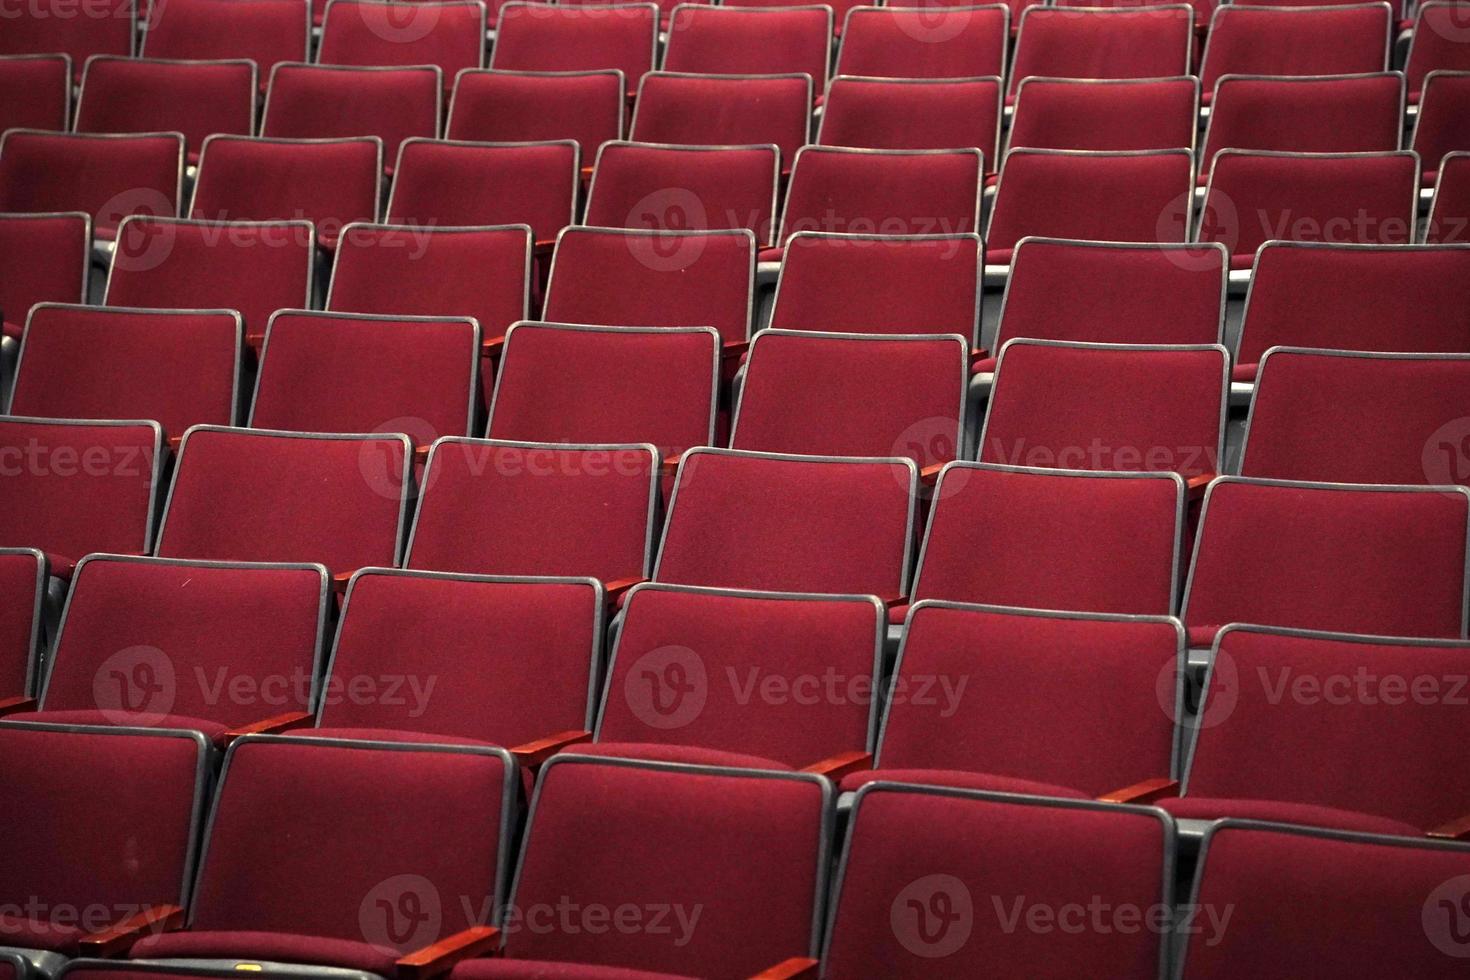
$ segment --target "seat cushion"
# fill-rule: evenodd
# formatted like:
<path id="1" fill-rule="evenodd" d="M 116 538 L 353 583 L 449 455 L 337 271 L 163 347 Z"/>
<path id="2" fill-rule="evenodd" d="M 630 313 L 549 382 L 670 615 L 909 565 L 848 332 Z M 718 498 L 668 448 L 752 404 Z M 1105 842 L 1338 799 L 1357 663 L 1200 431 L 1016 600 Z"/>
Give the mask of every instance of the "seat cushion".
<path id="1" fill-rule="evenodd" d="M 456 966 L 450 976 L 450 980 L 683 980 L 677 975 L 650 972 L 623 968 L 548 961 L 544 962 L 496 958 L 465 961 Z"/>
<path id="2" fill-rule="evenodd" d="M 347 968 L 388 976 L 393 976 L 398 954 L 392 950 L 359 941 L 279 933 L 244 931 L 202 931 L 165 933 L 147 936 L 132 947 L 132 957 L 140 959 L 180 958 L 215 958 L 254 960 Z"/>
<path id="3" fill-rule="evenodd" d="M 77 927 L 54 924 L 48 921 L 16 915 L 0 913 L 0 945 L 49 951 L 75 956 L 77 942 L 85 932 Z"/>
<path id="4" fill-rule="evenodd" d="M 1090 799 L 1086 794 L 1072 788 L 1000 775 L 956 770 L 926 769 L 880 769 L 850 774 L 841 781 L 840 788 L 842 792 L 851 792 L 868 783 L 879 781 L 906 783 L 1070 799 Z"/>
<path id="5" fill-rule="evenodd" d="M 1368 833 L 1416 837 L 1422 835 L 1422 829 L 1385 817 L 1315 805 L 1264 800 L 1211 798 L 1207 797 L 1182 797 L 1162 800 L 1156 804 L 1177 818 L 1210 820 L 1224 818 L 1242 818 Z"/>
<path id="6" fill-rule="evenodd" d="M 791 766 L 764 757 L 696 746 L 668 745 L 653 743 L 608 743 L 577 744 L 566 751 L 570 754 L 617 758 L 640 759 L 683 764 L 784 771 L 793 771 Z"/>

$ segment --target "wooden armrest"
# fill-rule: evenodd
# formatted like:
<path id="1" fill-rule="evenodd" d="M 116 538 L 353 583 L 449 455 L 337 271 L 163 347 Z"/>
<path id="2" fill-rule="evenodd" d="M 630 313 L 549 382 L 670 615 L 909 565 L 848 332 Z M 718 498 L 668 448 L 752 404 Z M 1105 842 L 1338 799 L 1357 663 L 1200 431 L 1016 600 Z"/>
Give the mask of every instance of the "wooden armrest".
<path id="1" fill-rule="evenodd" d="M 519 765 L 530 767 L 537 767 L 543 764 L 553 755 L 570 745 L 592 741 L 592 732 L 583 730 L 568 730 L 514 747 L 510 749 Z"/>
<path id="2" fill-rule="evenodd" d="M 900 596 L 895 597 L 889 597 L 882 600 L 885 608 L 892 609 L 909 604 L 911 601 L 910 597 Z"/>
<path id="3" fill-rule="evenodd" d="M 1189 477 L 1186 481 L 1187 500 L 1193 501 L 1202 499 L 1209 484 L 1216 478 L 1217 474 L 1211 473 L 1206 473 Z"/>
<path id="4" fill-rule="evenodd" d="M 0 699 L 0 717 L 16 713 L 36 711 L 38 707 L 38 699 L 22 696 Z"/>
<path id="5" fill-rule="evenodd" d="M 176 905 L 165 904 L 148 907 L 102 930 L 91 933 L 79 939 L 78 944 L 81 955 L 88 957 L 112 957 L 124 954 L 144 935 L 180 929 L 184 923 L 184 909 Z"/>
<path id="6" fill-rule="evenodd" d="M 1167 778 L 1152 778 L 1100 796 L 1096 799 L 1106 802 L 1145 804 L 1162 799 L 1177 796 L 1179 785 L 1178 781 Z"/>
<path id="7" fill-rule="evenodd" d="M 166 444 L 171 451 L 177 452 L 183 440 L 183 434 L 167 436 Z"/>
<path id="8" fill-rule="evenodd" d="M 345 595 L 348 586 L 351 580 L 353 573 L 339 573 L 331 576 L 331 581 L 333 592 L 339 595 Z"/>
<path id="9" fill-rule="evenodd" d="M 721 355 L 724 360 L 728 360 L 738 358 L 747 353 L 750 347 L 750 341 L 741 341 L 737 342 L 725 342 L 721 348 Z"/>
<path id="10" fill-rule="evenodd" d="M 264 345 L 265 337 L 265 333 L 250 333 L 246 332 L 245 339 L 246 344 L 259 353 Z"/>
<path id="11" fill-rule="evenodd" d="M 873 757 L 869 752 L 856 750 L 841 753 L 805 767 L 800 771 L 824 775 L 834 780 L 839 780 L 851 773 L 871 769 Z"/>
<path id="12" fill-rule="evenodd" d="M 499 929 L 488 926 L 475 926 L 464 930 L 421 949 L 405 955 L 396 961 L 396 975 L 399 980 L 426 980 L 446 973 L 461 961 L 476 958 L 494 950 L 499 944 Z"/>
<path id="13" fill-rule="evenodd" d="M 672 455 L 664 458 L 661 462 L 660 469 L 660 475 L 672 475 L 676 473 L 681 459 L 681 455 Z"/>
<path id="14" fill-rule="evenodd" d="M 505 343 L 504 335 L 496 337 L 483 339 L 481 346 L 481 357 L 497 357 L 502 354 Z"/>
<path id="15" fill-rule="evenodd" d="M 282 714 L 226 732 L 221 738 L 226 746 L 239 737 L 252 734 L 276 734 L 307 726 L 313 719 L 313 714 L 297 711 Z"/>
<path id="16" fill-rule="evenodd" d="M 972 364 L 989 358 L 990 356 L 988 349 L 981 347 L 971 349 L 970 357 Z"/>
<path id="17" fill-rule="evenodd" d="M 1427 836 L 1435 838 L 1453 840 L 1470 840 L 1470 815 L 1461 818 L 1428 831 Z"/>
<path id="18" fill-rule="evenodd" d="M 940 472 L 947 463 L 936 463 L 923 467 L 920 471 L 919 475 L 921 484 L 931 486 L 936 484 Z"/>
<path id="19" fill-rule="evenodd" d="M 755 975 L 751 980 L 791 980 L 802 977 L 816 977 L 818 974 L 819 960 L 803 957 L 793 957 L 766 969 Z"/>
<path id="20" fill-rule="evenodd" d="M 420 446 L 415 446 L 413 450 L 413 458 L 416 463 L 426 463 L 431 449 L 430 445 L 424 445 Z"/>
<path id="21" fill-rule="evenodd" d="M 649 580 L 641 577 L 614 580 L 604 583 L 605 598 L 610 604 L 620 600 L 625 593 L 633 587 Z"/>

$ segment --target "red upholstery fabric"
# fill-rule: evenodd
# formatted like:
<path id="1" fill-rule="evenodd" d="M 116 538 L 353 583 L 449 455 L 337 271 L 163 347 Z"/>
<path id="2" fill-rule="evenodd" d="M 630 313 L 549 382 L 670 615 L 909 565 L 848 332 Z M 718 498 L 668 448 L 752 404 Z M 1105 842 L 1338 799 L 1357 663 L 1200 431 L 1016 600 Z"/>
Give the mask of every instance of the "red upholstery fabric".
<path id="1" fill-rule="evenodd" d="M 123 135 L 68 134 L 33 131 L 10 131 L 0 143 L 0 211 L 83 211 L 92 216 L 95 234 L 110 237 L 119 221 L 131 214 L 177 216 L 183 164 L 183 138 L 172 134 Z"/>
<path id="2" fill-rule="evenodd" d="M 925 335 L 904 339 L 862 335 L 837 336 L 806 331 L 764 331 L 758 332 L 752 344 L 731 443 L 732 448 L 771 452 L 859 456 L 908 456 L 922 468 L 951 461 L 959 455 L 961 417 L 968 384 L 968 340 L 960 336 Z"/>
<path id="3" fill-rule="evenodd" d="M 241 314 L 248 335 L 262 335 L 272 312 L 309 305 L 314 257 L 314 232 L 308 223 L 208 222 L 135 216 L 121 227 L 108 279 L 106 301 L 111 306 L 134 307 L 236 310 Z"/>
<path id="4" fill-rule="evenodd" d="M 37 918 L 0 913 L 0 937 L 4 938 L 7 946 L 54 952 L 75 956 L 77 952 L 77 942 L 87 931 L 75 925 L 54 922 L 49 918 Z M 108 919 L 98 913 L 99 925 L 106 926 Z"/>
<path id="5" fill-rule="evenodd" d="M 573 751 L 580 755 L 602 758 L 621 758 L 670 763 L 781 771 L 794 771 L 791 767 L 767 757 L 695 746 L 664 743 L 609 742 L 574 746 Z"/>
<path id="6" fill-rule="evenodd" d="M 885 768 L 854 773 L 842 779 L 840 785 L 842 793 L 854 792 L 871 782 L 898 782 L 917 785 L 1075 799 L 1092 799 L 1087 794 L 1068 787 L 1012 777 L 950 769 L 908 769 Z"/>
<path id="7" fill-rule="evenodd" d="M 851 236 L 808 232 L 793 234 L 786 242 L 779 286 L 770 324 L 772 328 L 848 332 L 897 333 L 945 332 L 974 339 L 980 302 L 979 237 L 975 235 L 944 237 Z"/>
<path id="8" fill-rule="evenodd" d="M 1441 162 L 1449 152 L 1470 150 L 1470 78 L 1470 72 L 1440 71 L 1427 76 L 1413 135 L 1412 147 L 1420 156 L 1423 168 L 1422 181 L 1423 186 L 1434 186 Z"/>
<path id="9" fill-rule="evenodd" d="M 1171 798 L 1158 801 L 1158 805 L 1177 819 L 1216 820 L 1223 818 L 1249 819 L 1319 828 L 1414 837 L 1422 834 L 1421 829 L 1399 821 L 1354 811 L 1321 806 L 1265 800 L 1211 798 L 1190 796 L 1186 798 Z"/>
<path id="10" fill-rule="evenodd" d="M 0 56 L 0 132 L 10 128 L 67 129 L 70 98 L 71 74 L 68 59 L 60 54 Z"/>
<path id="11" fill-rule="evenodd" d="M 150 25 L 145 37 L 143 53 L 151 59 L 216 59 L 239 58 L 253 60 L 258 65 L 260 85 L 266 84 L 274 64 L 308 60 L 310 16 L 308 0 L 169 0 L 153 4 Z"/>
<path id="12" fill-rule="evenodd" d="M 578 184 L 578 153 L 569 141 L 508 145 L 436 141 L 413 141 L 407 144 L 399 161 L 388 211 L 388 221 L 414 225 L 530 225 L 536 241 L 552 241 L 563 226 L 571 223 Z"/>
<path id="13" fill-rule="evenodd" d="M 1048 806 L 886 787 L 868 792 L 856 806 L 825 964 L 832 977 L 883 976 L 914 979 L 934 975 L 936 968 L 960 976 L 1102 976 L 1139 979 L 1159 976 L 1161 947 L 1168 935 L 1144 925 L 1164 902 L 1165 824 L 1151 815 L 1114 809 Z M 1108 916 L 1077 929 L 1089 904 L 1138 910 L 1137 928 L 1116 929 Z M 1069 911 L 1048 929 L 1030 928 L 1020 916 L 1037 907 Z M 1055 927 L 1070 919 L 1071 928 Z"/>
<path id="14" fill-rule="evenodd" d="M 434 65 L 440 67 L 446 89 L 452 88 L 460 70 L 481 68 L 484 62 L 486 12 L 484 3 L 415 1 L 414 6 L 403 11 L 386 3 L 337 0 L 324 20 L 317 60 L 323 64 L 375 66 L 391 65 L 400 66 Z"/>
<path id="15" fill-rule="evenodd" d="M 504 348 L 488 434 L 490 438 L 542 442 L 593 443 L 653 443 L 665 459 L 711 441 L 719 361 L 719 337 L 707 328 L 673 328 L 583 327 L 525 322 L 513 328 Z"/>
<path id="16" fill-rule="evenodd" d="M 1040 236 L 1124 242 L 1184 242 L 1188 236 L 1188 197 L 1193 180 L 1193 158 L 1187 150 L 1113 154 L 1019 149 L 1006 154 L 986 237 L 987 261 L 1008 264 L 1011 251 L 1023 236 Z"/>
<path id="17" fill-rule="evenodd" d="M 86 300 L 86 283 L 90 262 L 91 245 L 88 222 L 85 214 L 0 214 L 0 262 L 7 272 L 0 279 L 0 313 L 4 314 L 5 334 L 19 339 L 28 311 L 37 302 L 82 302 Z"/>
<path id="18" fill-rule="evenodd" d="M 1429 223 L 1425 233 L 1425 241 L 1433 243 L 1470 243 L 1470 153 L 1457 153 L 1446 156 L 1442 161 Z"/>
<path id="19" fill-rule="evenodd" d="M 133 35 L 135 20 L 131 0 L 102 0 L 81 10 L 74 8 L 66 12 L 38 4 L 7 0 L 3 8 L 6 28 L 0 41 L 0 55 L 62 53 L 70 56 L 73 73 L 80 73 L 87 59 L 92 55 L 105 54 L 126 57 L 133 53 Z"/>
<path id="20" fill-rule="evenodd" d="M 628 598 L 597 734 L 601 743 L 655 743 L 634 754 L 677 761 L 700 761 L 657 754 L 661 747 L 691 747 L 763 757 L 785 767 L 800 768 L 848 751 L 868 749 L 869 712 L 875 696 L 875 655 L 884 619 L 871 599 L 851 597 L 839 599 L 746 594 L 652 586 L 638 589 Z"/>
<path id="21" fill-rule="evenodd" d="M 407 444 L 401 436 L 386 435 L 361 438 L 212 428 L 191 431 L 181 448 L 157 553 L 162 556 L 241 561 L 305 561 L 323 563 L 333 574 L 345 574 L 363 566 L 395 564 L 403 500 Z"/>
<path id="22" fill-rule="evenodd" d="M 214 133 L 252 135 L 255 117 L 256 73 L 251 64 L 244 61 L 195 63 L 104 57 L 93 60 L 85 67 L 75 129 L 79 132 L 182 132 L 191 159 L 196 158 L 204 137 Z"/>
<path id="23" fill-rule="evenodd" d="M 435 574 L 378 572 L 358 576 L 348 597 L 325 690 L 320 722 L 327 728 L 394 729 L 468 738 L 510 746 L 587 725 L 589 683 L 595 649 L 600 649 L 600 612 L 596 593 L 590 583 L 517 581 L 500 582 Z M 390 690 L 381 679 L 404 676 L 401 690 Z"/>
<path id="24" fill-rule="evenodd" d="M 177 714 L 163 714 L 147 710 L 133 711 L 119 708 L 22 712 L 6 715 L 8 721 L 101 727 L 113 726 L 142 728 L 171 729 L 198 733 L 217 744 L 230 727 L 216 720 Z M 264 719 L 252 716 L 251 722 Z"/>
<path id="25" fill-rule="evenodd" d="M 45 585 L 46 564 L 43 556 L 35 552 L 17 549 L 0 549 L 0 588 L 10 599 L 0 610 L 0 691 L 11 692 L 0 697 L 18 696 L 27 692 L 28 675 L 37 652 L 40 626 L 39 611 Z"/>
<path id="26" fill-rule="evenodd" d="M 1393 636 L 1458 637 L 1463 635 L 1467 500 L 1461 495 L 1426 489 L 1397 491 L 1304 485 L 1271 485 L 1230 477 L 1213 484 L 1206 499 L 1184 618 L 1191 628 L 1242 622 Z"/>
<path id="27" fill-rule="evenodd" d="M 570 757 L 543 768 L 505 938 L 508 959 L 570 961 L 699 975 L 748 975 L 789 957 L 809 955 L 828 802 L 823 784 L 817 779 L 699 772 Z M 559 901 L 579 908 L 660 905 L 667 913 L 661 929 L 613 930 L 598 934 L 560 926 L 559 917 L 548 915 Z M 728 837 L 742 840 L 740 855 L 711 844 Z"/>
<path id="28" fill-rule="evenodd" d="M 655 578 L 662 582 L 750 589 L 872 595 L 887 598 L 903 594 L 907 548 L 912 536 L 912 496 L 916 479 L 914 467 L 889 459 L 820 459 L 702 449 L 686 456 L 680 467 Z"/>
<path id="29" fill-rule="evenodd" d="M 743 8 L 688 5 L 671 17 L 662 70 L 708 74 L 755 74 L 804 73 L 811 76 L 816 94 L 826 90 L 833 26 L 832 12 L 816 6 Z"/>
<path id="30" fill-rule="evenodd" d="M 630 94 L 636 92 L 638 78 L 654 68 L 658 29 L 658 8 L 650 3 L 601 4 L 591 7 L 550 5 L 513 0 L 501 6 L 490 66 L 499 69 L 530 71 L 621 70 Z"/>
<path id="31" fill-rule="evenodd" d="M 947 6 L 922 10 L 872 7 L 859 7 L 848 16 L 836 72 L 843 75 L 909 78 L 959 78 L 998 77 L 1004 74 L 1009 36 L 1009 12 L 1002 3 L 977 7 Z"/>
<path id="32" fill-rule="evenodd" d="M 332 138 L 371 135 L 382 140 L 386 163 L 395 160 L 401 143 L 410 137 L 435 138 L 439 130 L 440 74 L 427 67 L 390 69 L 345 67 L 330 65 L 281 65 L 272 74 L 262 125 L 261 136 L 287 138 Z"/>
<path id="33" fill-rule="evenodd" d="M 393 974 L 398 953 L 394 950 L 358 940 L 287 934 L 267 931 L 196 930 L 148 935 L 134 945 L 130 955 L 148 959 L 247 959 L 346 968 L 385 976 Z"/>
<path id="34" fill-rule="evenodd" d="M 499 959 L 477 959 L 465 961 L 456 966 L 452 974 L 453 980 L 687 980 L 676 975 L 575 963 L 563 963 L 543 961 L 534 962 Z"/>
<path id="35" fill-rule="evenodd" d="M 1113 9 L 1028 7 L 1020 16 L 1020 29 L 1011 70 L 1009 92 L 1014 93 L 1020 80 L 1031 76 L 1091 79 L 1139 78 L 1156 79 L 1189 74 L 1193 44 L 1193 10 L 1185 4 L 1138 9 L 1118 8 Z"/>
<path id="36" fill-rule="evenodd" d="M 807 143 L 812 97 L 810 81 L 798 75 L 716 76 L 670 72 L 651 72 L 642 79 L 630 137 L 643 142 L 692 145 L 728 145 L 775 144 L 779 148 L 783 167 L 788 170 L 797 150 Z"/>
<path id="37" fill-rule="evenodd" d="M 884 149 L 944 149 L 956 147 L 974 147 L 981 150 L 988 168 L 997 162 L 998 119 L 1001 110 L 999 78 L 964 80 L 898 80 L 845 77 L 833 80 L 825 100 L 819 142 L 826 145 Z"/>
<path id="38" fill-rule="evenodd" d="M 1463 975 L 1464 964 L 1458 953 L 1460 893 L 1455 886 L 1470 867 L 1464 848 L 1437 848 L 1430 844 L 1396 843 L 1229 826 L 1217 830 L 1210 838 L 1201 873 L 1199 903 L 1235 909 L 1229 929 L 1220 933 L 1214 946 L 1196 935 L 1181 953 L 1190 980 L 1272 974 L 1314 980 L 1350 975 L 1367 965 L 1383 980 L 1446 980 Z M 1311 907 L 1310 917 L 1293 917 L 1292 911 Z"/>
<path id="39" fill-rule="evenodd" d="M 780 152 L 773 146 L 740 148 L 650 146 L 627 142 L 605 144 L 597 155 L 584 220 L 585 224 L 605 227 L 686 231 L 739 228 L 749 229 L 764 244 L 772 240 Z"/>
<path id="40" fill-rule="evenodd" d="M 1131 79 L 1105 80 L 1036 78 L 1024 79 L 1016 90 L 1016 111 L 1009 138 L 1012 147 L 1116 151 L 1167 149 L 1193 146 L 1196 123 L 1197 83 L 1190 77 L 1176 77 L 1145 80 Z"/>
<path id="41" fill-rule="evenodd" d="M 569 447 L 452 439 L 436 446 L 425 474 L 407 567 L 492 574 L 592 576 L 604 581 L 644 576 L 658 461 L 653 450 L 634 446 Z"/>
<path id="42" fill-rule="evenodd" d="M 121 309 L 76 305 L 50 305 L 36 308 L 30 318 L 10 408 L 13 414 L 38 417 L 98 419 L 149 419 L 159 422 L 168 436 L 178 436 L 193 424 L 229 424 L 234 421 L 241 338 L 240 324 L 232 313 Z"/>
<path id="43" fill-rule="evenodd" d="M 1433 2 L 1418 6 L 1413 35 L 1405 68 L 1410 102 L 1420 101 L 1428 73 L 1437 70 L 1470 70 L 1470 47 L 1464 43 L 1463 11 L 1457 11 L 1455 3 Z"/>
<path id="44" fill-rule="evenodd" d="M 16 418 L 0 419 L 0 479 L 6 506 L 0 509 L 0 544 L 31 547 L 74 561 L 91 552 L 142 553 L 148 549 L 161 436 L 155 426 L 144 424 L 110 424 Z"/>
<path id="45" fill-rule="evenodd" d="M 1201 66 L 1202 100 L 1209 102 L 1219 77 L 1229 74 L 1280 76 L 1309 76 L 1377 72 L 1387 69 L 1392 12 L 1372 3 L 1300 9 L 1221 4 L 1213 16 Z"/>
<path id="46" fill-rule="evenodd" d="M 544 307 L 544 318 L 553 322 L 634 326 L 713 326 L 727 343 L 743 342 L 748 336 L 755 263 L 755 241 L 745 230 L 692 233 L 603 229 L 572 227 L 560 235 Z"/>
<path id="47" fill-rule="evenodd" d="M 1338 6 L 1350 2 L 1358 2 L 1358 0 L 1231 0 L 1231 2 L 1239 2 L 1246 5 L 1257 6 Z M 1402 28 L 1409 26 L 1404 23 L 1403 18 L 1405 4 L 1404 0 L 1387 0 L 1392 11 L 1393 18 L 1392 23 Z"/>
<path id="48" fill-rule="evenodd" d="M 534 72 L 476 71 L 460 75 L 446 129 L 448 139 L 514 142 L 574 139 L 589 160 L 604 141 L 620 138 L 626 93 L 624 82 L 616 71 L 550 73 Z"/>

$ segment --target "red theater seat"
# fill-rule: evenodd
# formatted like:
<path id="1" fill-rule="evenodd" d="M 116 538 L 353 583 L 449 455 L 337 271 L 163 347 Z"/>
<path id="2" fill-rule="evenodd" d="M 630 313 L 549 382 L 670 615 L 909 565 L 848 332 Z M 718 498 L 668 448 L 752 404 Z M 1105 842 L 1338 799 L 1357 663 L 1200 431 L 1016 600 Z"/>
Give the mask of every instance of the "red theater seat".
<path id="1" fill-rule="evenodd" d="M 123 134 L 62 133 L 15 129 L 0 136 L 0 212 L 41 212 L 82 211 L 90 216 L 97 237 L 112 238 L 120 221 L 133 213 L 177 218 L 181 200 L 184 169 L 184 139 L 177 133 Z"/>
<path id="2" fill-rule="evenodd" d="M 1419 155 L 1423 169 L 1421 185 L 1429 188 L 1436 184 L 1441 163 L 1448 154 L 1458 151 L 1470 151 L 1470 72 L 1436 71 L 1426 76 L 1418 114 L 1414 127 L 1411 148 Z"/>
<path id="3" fill-rule="evenodd" d="M 836 67 L 837 75 L 901 78 L 959 78 L 1004 77 L 1010 32 L 1010 12 L 1003 3 L 980 6 L 953 6 L 910 8 L 868 6 L 855 8 L 848 13 Z"/>
<path id="4" fill-rule="evenodd" d="M 441 70 L 446 90 L 451 89 L 459 72 L 484 67 L 487 14 L 484 2 L 414 0 L 412 7 L 362 0 L 330 0 L 325 11 L 317 61 L 325 65 L 396 66 L 437 66 Z"/>
<path id="5" fill-rule="evenodd" d="M 1224 75 L 1315 76 L 1381 72 L 1388 68 L 1393 16 L 1386 2 L 1304 7 L 1266 7 L 1222 2 L 1212 16 L 1200 71 L 1203 100 L 1210 102 L 1218 80 Z"/>
<path id="6" fill-rule="evenodd" d="M 1028 6 L 1020 15 L 1018 36 L 1010 74 L 1009 93 L 1013 96 L 1020 81 L 1030 77 L 1098 79 L 1159 79 L 1189 74 L 1194 43 L 1193 10 L 1188 4 L 1150 6 L 1142 9 Z"/>
<path id="7" fill-rule="evenodd" d="M 154 3 L 143 43 L 142 55 L 154 59 L 202 60 L 247 59 L 256 63 L 262 87 L 277 63 L 308 61 L 310 52 L 311 4 L 305 0 L 168 0 Z"/>
<path id="8" fill-rule="evenodd" d="M 783 168 L 788 170 L 797 150 L 808 142 L 813 95 L 811 78 L 803 74 L 745 75 L 710 75 L 697 73 L 657 71 L 646 74 L 640 84 L 630 137 L 643 142 L 707 146 L 773 144 L 779 147 Z"/>
<path id="9" fill-rule="evenodd" d="M 817 142 L 821 145 L 906 150 L 975 147 L 989 164 L 997 159 L 1001 111 L 1001 83 L 999 78 L 959 79 L 891 79 L 839 76 L 829 85 Z"/>
<path id="10" fill-rule="evenodd" d="M 468 141 L 528 142 L 571 139 L 578 144 L 583 156 L 591 160 L 602 142 L 622 137 L 627 92 L 621 72 L 614 70 L 571 72 L 520 72 L 488 70 L 462 72 L 458 77 L 445 131 L 447 139 Z"/>
<path id="11" fill-rule="evenodd" d="M 83 7 L 60 8 L 42 3 L 7 0 L 0 13 L 7 26 L 0 38 L 0 55 L 49 54 L 66 54 L 70 59 L 73 72 L 80 73 L 87 60 L 94 55 L 132 56 L 138 15 L 131 0 L 97 0 Z"/>
<path id="12" fill-rule="evenodd" d="M 825 91 L 831 58 L 834 15 L 831 7 L 808 5 L 773 7 L 709 6 L 684 2 L 674 8 L 669 22 L 665 49 L 660 69 L 669 72 L 734 75 L 799 73 L 808 75 L 817 94 Z"/>
<path id="13" fill-rule="evenodd" d="M 588 6 L 543 4 L 512 0 L 501 5 L 490 63 L 490 68 L 523 71 L 582 71 L 620 69 L 630 97 L 636 93 L 638 78 L 655 67 L 660 12 L 653 3 L 611 3 Z"/>
<path id="14" fill-rule="evenodd" d="M 1452 152 L 1443 158 L 1424 240 L 1433 243 L 1470 243 L 1470 152 Z"/>
<path id="15" fill-rule="evenodd" d="M 17 55 L 0 55 L 0 132 L 13 128 L 52 130 L 66 130 L 70 124 L 72 73 L 70 58 L 64 54 L 21 54 Z"/>
<path id="16" fill-rule="evenodd" d="M 1466 44 L 1464 13 L 1455 2 L 1428 2 L 1418 6 L 1405 67 L 1410 104 L 1421 102 L 1429 73 L 1440 70 L 1470 70 L 1470 44 Z"/>
<path id="17" fill-rule="evenodd" d="M 1161 150 L 1195 146 L 1199 93 L 1197 80 L 1187 76 L 1153 79 L 1088 79 L 1029 77 L 1021 80 L 1015 91 L 1015 111 L 1009 137 L 1010 147 L 1112 151 Z"/>
<path id="18" fill-rule="evenodd" d="M 91 252 L 91 218 L 84 212 L 22 213 L 0 214 L 0 263 L 6 271 L 0 278 L 0 313 L 4 315 L 3 333 L 6 340 L 19 340 L 30 309 L 39 302 L 86 302 Z"/>
<path id="19" fill-rule="evenodd" d="M 441 113 L 441 73 L 433 66 L 406 67 L 351 67 L 328 65 L 279 64 L 272 72 L 261 127 L 262 137 L 313 139 L 371 136 L 381 140 L 386 160 L 396 159 L 403 142 L 411 138 L 437 138 Z"/>
<path id="20" fill-rule="evenodd" d="M 75 130 L 84 133 L 115 133 L 182 132 L 191 163 L 196 161 L 204 137 L 216 133 L 253 135 L 256 120 L 257 68 L 251 61 L 176 61 L 100 56 L 90 59 L 83 70 Z"/>

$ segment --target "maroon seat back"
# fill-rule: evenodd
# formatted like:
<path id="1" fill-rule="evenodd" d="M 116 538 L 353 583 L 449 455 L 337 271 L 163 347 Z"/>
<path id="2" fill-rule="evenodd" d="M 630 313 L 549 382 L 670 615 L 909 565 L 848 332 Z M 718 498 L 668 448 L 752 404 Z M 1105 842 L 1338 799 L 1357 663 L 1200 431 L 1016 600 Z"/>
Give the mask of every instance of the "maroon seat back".
<path id="1" fill-rule="evenodd" d="M 178 133 L 126 134 L 91 134 L 12 130 L 0 137 L 0 212 L 38 212 L 83 211 L 91 217 L 96 234 L 110 238 L 119 222 L 133 214 L 178 217 L 184 169 L 184 140 Z"/>
<path id="2" fill-rule="evenodd" d="M 626 105 L 626 88 L 621 72 L 614 70 L 567 72 L 517 72 L 501 70 L 465 71 L 458 78 L 445 132 L 448 139 L 466 141 L 516 142 L 572 140 L 578 144 L 582 155 L 590 160 L 604 141 L 622 138 Z"/>

